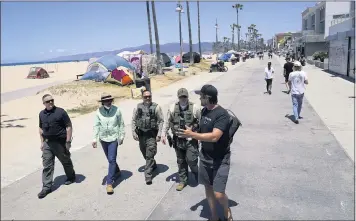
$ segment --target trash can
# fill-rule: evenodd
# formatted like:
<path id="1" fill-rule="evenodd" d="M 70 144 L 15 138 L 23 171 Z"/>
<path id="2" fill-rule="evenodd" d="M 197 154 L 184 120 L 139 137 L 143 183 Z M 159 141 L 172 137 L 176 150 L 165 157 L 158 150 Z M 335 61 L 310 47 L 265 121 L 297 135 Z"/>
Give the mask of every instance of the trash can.
<path id="1" fill-rule="evenodd" d="M 145 90 L 147 90 L 151 91 L 150 80 L 150 78 L 145 78 L 141 79 L 137 79 L 136 82 L 136 88 L 139 88 L 143 86 L 147 89 Z"/>
<path id="2" fill-rule="evenodd" d="M 231 62 L 232 65 L 235 65 L 237 60 L 236 59 L 232 59 Z"/>
<path id="3" fill-rule="evenodd" d="M 240 57 L 237 57 L 237 62 L 240 62 Z"/>
<path id="4" fill-rule="evenodd" d="M 246 61 L 246 57 L 244 57 L 242 59 L 244 63 Z"/>

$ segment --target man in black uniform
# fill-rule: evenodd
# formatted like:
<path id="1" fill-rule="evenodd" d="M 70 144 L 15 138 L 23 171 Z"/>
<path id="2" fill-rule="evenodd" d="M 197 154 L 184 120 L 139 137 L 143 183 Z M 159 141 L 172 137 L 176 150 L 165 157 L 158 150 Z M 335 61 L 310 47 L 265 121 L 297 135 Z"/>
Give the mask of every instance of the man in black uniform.
<path id="1" fill-rule="evenodd" d="M 37 195 L 41 199 L 51 192 L 54 171 L 55 157 L 57 157 L 62 164 L 67 177 L 65 184 L 68 185 L 75 182 L 75 173 L 69 151 L 71 146 L 72 130 L 72 126 L 71 121 L 67 113 L 64 109 L 55 106 L 53 97 L 46 93 L 42 98 L 45 109 L 40 112 L 39 117 L 39 129 L 41 144 L 43 166 L 42 179 L 43 184 L 42 191 Z"/>
<path id="2" fill-rule="evenodd" d="M 224 210 L 225 219 L 231 221 L 232 217 L 231 211 L 228 205 L 228 198 L 225 192 L 230 166 L 230 158 L 231 154 L 230 149 L 230 138 L 229 134 L 230 124 L 230 116 L 228 112 L 218 104 L 218 93 L 216 88 L 211 85 L 204 85 L 201 90 L 195 92 L 200 94 L 201 105 L 204 106 L 201 116 L 199 133 L 193 132 L 188 126 L 186 130 L 180 129 L 178 134 L 179 136 L 188 137 L 201 141 L 202 145 L 200 154 L 199 177 L 199 183 L 205 186 L 206 197 L 210 207 L 212 216 L 210 220 L 218 220 L 215 199 L 223 206 Z"/>
<path id="3" fill-rule="evenodd" d="M 290 89 L 288 83 L 289 79 L 289 75 L 292 71 L 293 73 L 293 68 L 294 64 L 291 62 L 290 61 L 290 57 L 287 57 L 286 59 L 286 63 L 284 65 L 284 71 L 285 83 L 287 88 L 287 92 L 288 94 L 290 93 Z"/>

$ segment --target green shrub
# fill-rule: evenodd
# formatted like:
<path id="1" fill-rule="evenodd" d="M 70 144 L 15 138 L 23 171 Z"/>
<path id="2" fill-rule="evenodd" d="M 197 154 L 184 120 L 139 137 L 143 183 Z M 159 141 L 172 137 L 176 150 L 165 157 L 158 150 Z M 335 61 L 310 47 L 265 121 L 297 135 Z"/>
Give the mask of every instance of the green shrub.
<path id="1" fill-rule="evenodd" d="M 319 60 L 323 62 L 325 58 L 328 58 L 328 54 L 329 53 L 325 52 L 318 51 L 316 52 L 312 55 L 314 61 L 315 60 Z"/>

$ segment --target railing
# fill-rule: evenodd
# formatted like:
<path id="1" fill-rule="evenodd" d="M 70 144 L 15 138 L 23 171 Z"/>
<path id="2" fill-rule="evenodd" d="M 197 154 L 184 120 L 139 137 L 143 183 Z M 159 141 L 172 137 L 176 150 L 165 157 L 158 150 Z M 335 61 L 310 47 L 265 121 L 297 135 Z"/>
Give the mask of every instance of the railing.
<path id="1" fill-rule="evenodd" d="M 331 26 L 341 23 L 347 20 L 353 19 L 355 16 L 355 15 L 354 11 L 351 11 L 351 13 L 347 14 L 347 16 L 335 19 L 334 18 L 331 22 Z"/>
<path id="2" fill-rule="evenodd" d="M 314 30 L 303 30 L 302 33 L 303 36 L 308 35 L 315 35 L 316 34 Z"/>

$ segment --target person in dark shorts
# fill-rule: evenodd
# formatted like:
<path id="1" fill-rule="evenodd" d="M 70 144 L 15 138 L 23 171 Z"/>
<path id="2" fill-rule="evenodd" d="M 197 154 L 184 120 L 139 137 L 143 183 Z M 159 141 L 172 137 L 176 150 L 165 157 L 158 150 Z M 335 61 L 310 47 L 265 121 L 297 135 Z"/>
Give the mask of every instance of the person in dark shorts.
<path id="1" fill-rule="evenodd" d="M 230 138 L 229 134 L 230 122 L 230 116 L 228 112 L 218 104 L 218 91 L 213 85 L 204 85 L 200 91 L 195 92 L 200 95 L 201 104 L 203 107 L 202 114 L 199 126 L 200 127 L 198 132 L 194 132 L 188 127 L 179 130 L 179 135 L 184 137 L 191 138 L 201 141 L 202 147 L 200 152 L 199 175 L 199 183 L 205 186 L 206 197 L 211 210 L 211 220 L 218 220 L 216 208 L 216 200 L 221 204 L 224 209 L 225 220 L 232 221 L 232 216 L 231 211 L 228 205 L 228 198 L 225 192 L 227 182 L 230 168 L 230 158 L 231 154 L 230 149 Z"/>
<path id="2" fill-rule="evenodd" d="M 285 83 L 287 88 L 287 92 L 288 94 L 290 93 L 290 89 L 288 83 L 289 75 L 292 71 L 293 73 L 293 67 L 295 65 L 291 62 L 289 57 L 286 58 L 286 63 L 284 65 L 284 71 Z"/>

